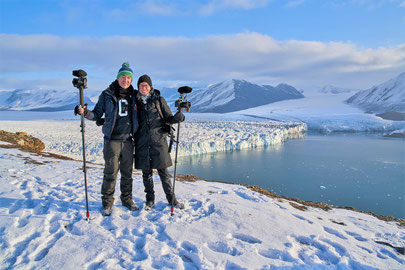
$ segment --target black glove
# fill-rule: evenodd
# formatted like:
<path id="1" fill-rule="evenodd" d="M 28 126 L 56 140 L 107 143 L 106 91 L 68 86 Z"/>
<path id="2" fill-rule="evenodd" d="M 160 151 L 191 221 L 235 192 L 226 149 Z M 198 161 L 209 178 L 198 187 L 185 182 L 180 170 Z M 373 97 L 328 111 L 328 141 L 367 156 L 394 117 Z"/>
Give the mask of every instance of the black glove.
<path id="1" fill-rule="evenodd" d="M 79 111 L 79 106 L 81 105 L 76 105 L 74 109 L 74 113 L 75 115 L 80 114 Z M 87 111 L 87 106 L 88 104 L 87 103 L 83 105 L 84 113 L 84 115 L 86 115 L 88 110 Z"/>
<path id="2" fill-rule="evenodd" d="M 184 114 L 180 111 L 181 112 L 177 112 L 174 116 L 174 120 L 177 122 L 182 122 L 186 119 L 185 118 Z"/>
<path id="3" fill-rule="evenodd" d="M 96 121 L 96 125 L 98 126 L 102 126 L 104 124 L 105 120 L 105 118 L 100 118 L 100 119 Z"/>

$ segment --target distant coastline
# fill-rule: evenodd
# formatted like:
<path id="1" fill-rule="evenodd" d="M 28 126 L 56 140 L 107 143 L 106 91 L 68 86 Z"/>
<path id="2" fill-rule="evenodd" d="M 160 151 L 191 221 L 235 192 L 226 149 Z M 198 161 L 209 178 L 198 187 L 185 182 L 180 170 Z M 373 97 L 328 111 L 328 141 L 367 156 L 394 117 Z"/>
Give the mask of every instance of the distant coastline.
<path id="1" fill-rule="evenodd" d="M 388 112 L 384 113 L 376 114 L 376 116 L 386 120 L 397 121 L 405 121 L 405 113 L 399 112 Z"/>
<path id="2" fill-rule="evenodd" d="M 385 120 L 398 121 L 405 121 L 405 113 L 399 112 L 385 112 L 387 113 L 376 114 L 376 116 L 381 118 Z M 397 138 L 405 138 L 405 131 L 401 131 L 403 132 L 394 132 L 390 134 L 384 136 L 384 137 Z"/>

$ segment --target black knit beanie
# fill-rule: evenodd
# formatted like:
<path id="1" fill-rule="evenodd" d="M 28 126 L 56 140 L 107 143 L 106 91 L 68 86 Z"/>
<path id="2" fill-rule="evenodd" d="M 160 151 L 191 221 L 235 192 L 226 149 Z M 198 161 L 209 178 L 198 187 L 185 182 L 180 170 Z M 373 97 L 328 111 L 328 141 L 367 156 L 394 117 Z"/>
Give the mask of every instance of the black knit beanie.
<path id="1" fill-rule="evenodd" d="M 152 82 L 150 77 L 146 74 L 145 74 L 140 77 L 139 78 L 137 84 L 139 90 L 139 84 L 143 82 L 147 82 L 152 89 Z"/>

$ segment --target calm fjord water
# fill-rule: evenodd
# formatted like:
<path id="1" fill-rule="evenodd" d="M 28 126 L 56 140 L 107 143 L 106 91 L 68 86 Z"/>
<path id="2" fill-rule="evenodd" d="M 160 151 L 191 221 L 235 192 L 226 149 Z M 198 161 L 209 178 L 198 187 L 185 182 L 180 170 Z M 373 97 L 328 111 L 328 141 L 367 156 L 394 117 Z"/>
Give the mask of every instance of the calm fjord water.
<path id="1" fill-rule="evenodd" d="M 405 194 L 405 139 L 385 138 L 377 135 L 351 134 L 335 134 L 329 135 L 309 134 L 303 139 L 289 140 L 280 146 L 220 153 L 199 155 L 179 158 L 177 173 L 183 174 L 194 174 L 203 179 L 245 184 L 257 185 L 263 188 L 281 195 L 312 201 L 322 202 L 339 206 L 351 206 L 361 210 L 374 212 L 378 214 L 405 218 L 404 200 Z"/>

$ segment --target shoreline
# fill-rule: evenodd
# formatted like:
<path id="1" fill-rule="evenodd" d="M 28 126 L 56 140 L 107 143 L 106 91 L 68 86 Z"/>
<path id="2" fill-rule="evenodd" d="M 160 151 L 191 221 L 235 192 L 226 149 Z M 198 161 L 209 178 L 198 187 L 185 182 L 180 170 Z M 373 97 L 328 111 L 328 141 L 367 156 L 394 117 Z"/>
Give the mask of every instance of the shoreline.
<path id="1" fill-rule="evenodd" d="M 327 211 L 334 209 L 341 209 L 350 210 L 356 212 L 370 215 L 387 222 L 395 222 L 401 227 L 405 228 L 405 218 L 398 218 L 391 216 L 380 215 L 370 211 L 359 210 L 353 207 L 349 206 L 337 206 L 320 202 L 309 201 L 305 201 L 297 198 L 293 198 L 282 195 L 279 195 L 275 193 L 262 188 L 260 186 L 235 183 L 229 182 L 225 182 L 217 180 L 208 180 L 200 178 L 192 174 L 187 175 L 183 175 L 179 174 L 177 181 L 192 182 L 199 181 L 212 182 L 232 185 L 236 185 L 243 186 L 251 190 L 259 193 L 271 198 L 274 198 L 284 200 L 288 200 L 291 206 L 302 211 L 307 211 L 308 207 L 317 208 Z M 345 225 L 344 223 L 339 225 Z"/>
<path id="2" fill-rule="evenodd" d="M 177 174 L 177 181 L 193 182 L 197 181 L 214 182 L 218 183 L 243 186 L 251 190 L 272 198 L 283 200 L 288 200 L 291 206 L 302 211 L 306 211 L 309 207 L 318 208 L 327 211 L 334 209 L 342 209 L 349 210 L 370 215 L 387 222 L 396 222 L 401 227 L 405 228 L 405 218 L 398 218 L 391 216 L 380 215 L 370 211 L 359 210 L 350 206 L 336 206 L 320 202 L 308 201 L 304 201 L 300 199 L 280 195 L 262 188 L 260 186 L 235 183 L 216 180 L 208 180 L 200 178 L 192 174 Z M 13 133 L 0 130 L 0 141 L 6 142 L 8 144 L 0 144 L 0 148 L 16 148 L 22 151 L 36 154 L 41 156 L 64 160 L 81 161 L 76 159 L 62 155 L 48 152 L 42 152 L 44 147 L 42 142 L 38 139 L 23 132 L 19 132 Z M 87 161 L 88 164 L 101 165 L 100 163 Z M 133 169 L 133 172 L 137 174 L 142 174 L 137 170 Z"/>

